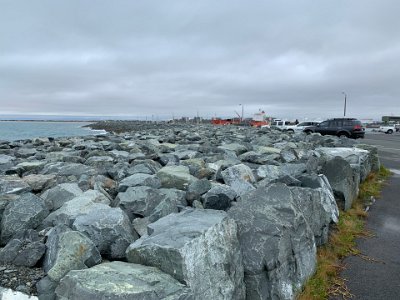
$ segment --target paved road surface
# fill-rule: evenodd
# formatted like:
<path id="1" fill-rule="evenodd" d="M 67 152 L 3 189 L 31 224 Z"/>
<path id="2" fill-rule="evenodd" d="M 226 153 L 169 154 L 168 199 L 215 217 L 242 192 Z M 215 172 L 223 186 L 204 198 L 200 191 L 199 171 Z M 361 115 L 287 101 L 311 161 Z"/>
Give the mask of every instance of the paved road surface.
<path id="1" fill-rule="evenodd" d="M 351 299 L 376 299 L 393 300 L 400 299 L 400 133 L 391 135 L 379 134 L 370 134 L 366 136 L 363 142 L 378 146 L 381 162 L 384 166 L 391 169 L 395 174 L 389 179 L 388 184 L 383 190 L 381 198 L 370 208 L 370 212 L 367 221 L 367 229 L 374 233 L 376 237 L 365 239 L 359 239 L 357 243 L 358 247 L 363 254 L 375 260 L 376 261 L 368 261 L 356 256 L 349 257 L 344 261 L 348 268 L 342 273 L 342 277 L 348 280 L 347 284 L 351 292 L 355 297 Z"/>

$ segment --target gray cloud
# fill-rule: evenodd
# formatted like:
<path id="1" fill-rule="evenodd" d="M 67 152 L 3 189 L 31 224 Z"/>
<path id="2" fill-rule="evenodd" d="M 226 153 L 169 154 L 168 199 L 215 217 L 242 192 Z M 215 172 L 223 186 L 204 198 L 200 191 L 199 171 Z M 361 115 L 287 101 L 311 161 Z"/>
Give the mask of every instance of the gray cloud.
<path id="1" fill-rule="evenodd" d="M 287 118 L 322 118 L 342 115 L 344 90 L 348 95 L 348 114 L 361 118 L 378 118 L 385 114 L 400 114 L 398 78 L 400 74 L 397 64 L 400 58 L 399 19 L 397 15 L 400 5 L 397 1 L 279 1 L 178 1 L 15 1 L 0 0 L 0 113 L 41 113 L 92 115 L 193 116 L 198 112 L 204 116 L 233 116 L 242 103 L 248 116 L 262 108 L 271 115 Z"/>

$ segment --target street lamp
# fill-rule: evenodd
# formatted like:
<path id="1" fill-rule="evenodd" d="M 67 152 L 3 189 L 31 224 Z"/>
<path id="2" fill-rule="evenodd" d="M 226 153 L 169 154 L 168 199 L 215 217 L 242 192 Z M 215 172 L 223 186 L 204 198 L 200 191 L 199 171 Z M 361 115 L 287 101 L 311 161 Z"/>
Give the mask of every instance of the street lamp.
<path id="1" fill-rule="evenodd" d="M 241 104 L 238 105 L 241 106 L 242 110 L 241 115 L 241 122 L 243 122 L 244 110 L 244 106 Z"/>
<path id="2" fill-rule="evenodd" d="M 344 118 L 346 115 L 346 108 L 347 96 L 348 95 L 344 92 L 341 93 L 344 94 Z"/>

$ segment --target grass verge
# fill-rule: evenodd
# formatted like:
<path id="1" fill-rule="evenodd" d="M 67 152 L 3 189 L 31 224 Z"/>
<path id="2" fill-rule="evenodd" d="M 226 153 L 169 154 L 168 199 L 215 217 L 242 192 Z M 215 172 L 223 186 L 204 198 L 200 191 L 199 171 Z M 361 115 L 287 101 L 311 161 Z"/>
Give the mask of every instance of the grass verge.
<path id="1" fill-rule="evenodd" d="M 344 279 L 340 278 L 339 274 L 343 267 L 340 261 L 345 257 L 351 255 L 359 255 L 366 259 L 356 248 L 355 239 L 358 237 L 367 237 L 372 235 L 364 229 L 365 219 L 367 215 L 365 208 L 372 198 L 376 198 L 380 195 L 384 182 L 390 175 L 390 171 L 382 166 L 378 173 L 371 173 L 367 178 L 360 186 L 359 195 L 356 201 L 354 201 L 352 208 L 345 212 L 340 210 L 340 216 L 338 224 L 331 230 L 329 241 L 326 245 L 319 247 L 317 253 L 317 267 L 316 272 L 313 277 L 309 279 L 302 292 L 298 297 L 298 300 L 321 299 L 326 299 L 330 296 L 342 296 L 342 298 L 349 298 L 352 296 L 346 285 Z"/>

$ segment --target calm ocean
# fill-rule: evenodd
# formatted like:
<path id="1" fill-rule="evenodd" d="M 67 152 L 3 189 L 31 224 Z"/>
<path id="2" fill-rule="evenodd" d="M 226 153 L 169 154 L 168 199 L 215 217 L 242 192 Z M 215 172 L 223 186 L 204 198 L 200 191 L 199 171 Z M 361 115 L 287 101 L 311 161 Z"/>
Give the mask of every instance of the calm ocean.
<path id="1" fill-rule="evenodd" d="M 105 133 L 105 131 L 99 130 L 92 130 L 88 128 L 81 127 L 91 123 L 81 122 L 49 122 L 27 121 L 0 121 L 0 140 L 7 140 L 9 141 L 25 139 L 31 139 L 37 137 L 53 137 L 76 136 L 82 136 L 87 135 L 100 134 Z"/>

